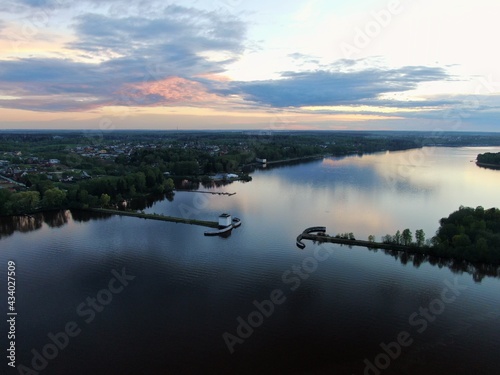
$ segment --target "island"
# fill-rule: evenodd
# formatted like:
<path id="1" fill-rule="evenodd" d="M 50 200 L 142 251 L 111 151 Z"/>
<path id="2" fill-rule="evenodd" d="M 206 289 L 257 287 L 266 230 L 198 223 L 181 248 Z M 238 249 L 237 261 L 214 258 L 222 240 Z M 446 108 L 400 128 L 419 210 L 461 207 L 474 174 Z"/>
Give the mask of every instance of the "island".
<path id="1" fill-rule="evenodd" d="M 476 163 L 478 166 L 491 169 L 500 169 L 500 153 L 491 153 L 487 152 L 489 153 L 480 154 L 477 156 Z"/>

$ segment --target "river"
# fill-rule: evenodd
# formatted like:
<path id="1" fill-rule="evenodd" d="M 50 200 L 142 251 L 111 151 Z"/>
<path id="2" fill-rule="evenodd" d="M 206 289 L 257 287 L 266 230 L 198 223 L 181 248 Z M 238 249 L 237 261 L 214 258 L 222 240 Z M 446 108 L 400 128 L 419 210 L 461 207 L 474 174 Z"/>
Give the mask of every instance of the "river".
<path id="1" fill-rule="evenodd" d="M 146 212 L 215 221 L 220 213 L 227 212 L 243 220 L 228 238 L 202 236 L 206 227 L 140 219 L 65 211 L 36 215 L 34 217 L 0 218 L 0 277 L 6 281 L 7 261 L 16 262 L 16 363 L 41 374 L 498 374 L 500 345 L 500 279 L 496 269 L 483 270 L 462 264 L 329 244 L 320 245 L 305 240 L 306 249 L 295 247 L 295 237 L 308 226 L 326 226 L 328 234 L 353 232 L 359 240 L 407 229 L 423 229 L 429 239 L 436 232 L 440 220 L 462 206 L 499 207 L 500 171 L 478 168 L 473 161 L 479 152 L 499 152 L 500 148 L 438 148 L 331 158 L 256 170 L 251 183 L 236 182 L 210 191 L 237 193 L 233 196 L 178 192 L 172 200 L 154 201 L 143 209 Z M 7 287 L 3 282 L 1 305 L 7 311 Z"/>

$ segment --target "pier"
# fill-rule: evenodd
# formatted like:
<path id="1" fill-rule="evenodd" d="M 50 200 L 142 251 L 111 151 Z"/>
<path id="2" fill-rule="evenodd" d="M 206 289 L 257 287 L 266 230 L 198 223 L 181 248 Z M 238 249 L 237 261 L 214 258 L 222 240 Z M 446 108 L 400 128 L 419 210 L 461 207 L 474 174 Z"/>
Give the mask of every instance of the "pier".
<path id="1" fill-rule="evenodd" d="M 372 249 L 380 249 L 401 251 L 418 254 L 422 253 L 421 248 L 414 246 L 410 246 L 386 243 L 366 241 L 362 240 L 350 239 L 335 237 L 326 234 L 326 227 L 316 226 L 318 227 L 311 227 L 306 229 L 297 237 L 296 242 L 297 247 L 303 249 L 307 246 L 301 240 L 310 240 L 322 243 L 326 242 L 339 244 L 343 245 L 365 247 Z M 312 233 L 317 232 L 317 235 Z"/>
<path id="2" fill-rule="evenodd" d="M 326 232 L 326 227 L 318 226 L 315 227 L 310 227 L 305 229 L 298 237 L 297 235 L 296 244 L 299 248 L 303 249 L 307 246 L 302 242 L 302 239 L 312 239 L 305 236 L 315 236 L 310 234 L 316 232 L 323 234 Z"/>
<path id="3" fill-rule="evenodd" d="M 87 208 L 86 211 L 102 213 L 124 216 L 134 217 L 146 219 L 171 222 L 203 226 L 213 228 L 218 228 L 219 224 L 217 223 L 219 222 L 205 221 L 194 219 L 188 219 L 156 214 L 148 214 L 131 211 L 126 211 L 110 209 L 96 208 Z"/>
<path id="4" fill-rule="evenodd" d="M 219 195 L 232 196 L 236 194 L 236 192 L 232 193 L 224 192 L 215 192 L 207 191 L 189 190 L 185 190 L 186 192 L 197 193 L 208 194 L 215 195 Z M 177 191 L 181 191 L 183 190 L 179 190 Z"/>

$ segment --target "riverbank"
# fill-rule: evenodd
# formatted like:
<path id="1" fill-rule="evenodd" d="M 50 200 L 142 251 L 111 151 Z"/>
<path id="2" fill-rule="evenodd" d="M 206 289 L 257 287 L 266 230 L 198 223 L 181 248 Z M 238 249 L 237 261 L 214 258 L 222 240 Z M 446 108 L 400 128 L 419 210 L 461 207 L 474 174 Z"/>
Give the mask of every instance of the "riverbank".
<path id="1" fill-rule="evenodd" d="M 415 246 L 408 246 L 402 245 L 368 241 L 351 239 L 347 239 L 318 234 L 318 235 L 303 233 L 298 237 L 297 242 L 304 239 L 320 242 L 326 242 L 339 244 L 351 246 L 366 247 L 370 249 L 379 249 L 399 251 L 403 251 L 408 253 L 419 254 L 424 254 L 423 249 Z"/>
<path id="2" fill-rule="evenodd" d="M 320 158 L 330 157 L 334 155 L 328 154 L 320 154 L 318 155 L 306 156 L 287 159 L 278 160 L 272 161 L 268 161 L 264 164 L 268 165 L 284 163 L 292 162 L 296 161 L 309 160 L 322 159 Z M 261 163 L 255 163 L 259 165 L 264 165 Z"/>
<path id="3" fill-rule="evenodd" d="M 476 165 L 480 167 L 491 169 L 493 169 L 500 170 L 500 165 L 496 164 L 483 163 L 479 162 L 476 161 Z"/>
<path id="4" fill-rule="evenodd" d="M 495 262 L 479 261 L 466 256 L 460 256 L 449 254 L 447 255 L 438 253 L 435 248 L 426 246 L 422 247 L 419 247 L 415 245 L 404 245 L 388 243 L 376 242 L 361 240 L 332 237 L 324 233 L 312 234 L 307 232 L 307 229 L 297 237 L 296 244 L 299 248 L 303 249 L 306 247 L 302 240 L 311 240 L 320 243 L 332 243 L 350 246 L 365 247 L 371 250 L 379 249 L 394 252 L 404 253 L 408 255 L 414 255 L 430 257 L 434 257 L 437 259 L 445 259 L 457 262 L 468 262 L 476 266 L 487 266 L 500 267 L 500 262 Z M 314 231 L 321 232 L 319 230 Z"/>
<path id="5" fill-rule="evenodd" d="M 110 209 L 96 208 L 89 208 L 81 210 L 91 212 L 103 213 L 122 216 L 136 217 L 138 218 L 154 220 L 170 222 L 186 224 L 202 226 L 212 228 L 218 228 L 218 223 L 216 222 L 199 220 L 195 219 L 188 219 L 156 214 L 149 214 L 141 213 L 133 211 L 126 211 Z"/>

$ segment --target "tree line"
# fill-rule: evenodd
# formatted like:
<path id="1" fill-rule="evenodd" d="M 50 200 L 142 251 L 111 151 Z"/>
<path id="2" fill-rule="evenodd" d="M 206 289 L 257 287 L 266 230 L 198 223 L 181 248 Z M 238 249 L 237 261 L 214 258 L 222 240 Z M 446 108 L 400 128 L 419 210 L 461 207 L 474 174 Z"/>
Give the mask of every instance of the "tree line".
<path id="1" fill-rule="evenodd" d="M 29 191 L 15 192 L 0 188 L 0 215 L 11 215 L 31 213 L 36 211 L 65 208 L 105 207 L 116 204 L 127 198 L 132 198 L 149 194 L 171 194 L 175 188 L 174 180 L 168 178 L 157 168 L 145 168 L 144 171 L 132 173 L 120 177 L 110 176 L 87 180 L 82 180 L 72 184 L 49 181 L 45 175 L 32 175 L 27 182 Z"/>
<path id="2" fill-rule="evenodd" d="M 500 168 L 500 153 L 486 153 L 482 154 L 477 155 L 477 162 L 483 164 L 498 165 Z"/>
<path id="3" fill-rule="evenodd" d="M 458 210 L 454 212 L 447 217 L 440 220 L 440 226 L 432 238 L 426 241 L 424 231 L 420 229 L 415 232 L 415 240 L 411 231 L 407 229 L 402 231 L 398 230 L 395 235 L 388 234 L 382 237 L 382 242 L 386 243 L 410 246 L 421 248 L 423 254 L 481 263 L 500 264 L 500 210 L 496 208 L 485 209 L 481 206 L 474 208 L 461 206 Z M 371 234 L 368 241 L 375 242 L 375 237 Z"/>
<path id="4" fill-rule="evenodd" d="M 446 257 L 451 257 L 476 262 L 500 264 L 500 210 L 496 208 L 485 209 L 481 206 L 474 208 L 461 206 L 458 210 L 454 212 L 447 217 L 440 220 L 440 227 L 432 240 L 433 244 L 429 254 Z"/>
<path id="5" fill-rule="evenodd" d="M 415 242 L 413 239 L 413 234 L 410 229 L 406 228 L 402 232 L 399 230 L 393 235 L 387 234 L 382 237 L 382 243 L 410 246 L 422 247 L 427 246 L 426 241 L 425 234 L 423 230 L 419 229 L 415 231 Z M 368 237 L 370 242 L 374 242 L 375 237 L 372 235 Z"/>

